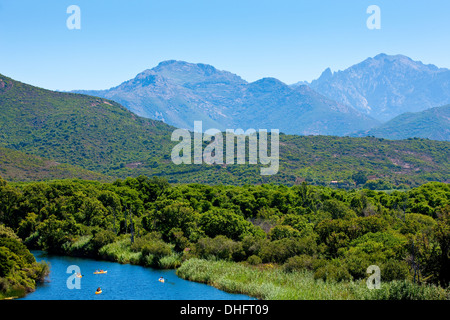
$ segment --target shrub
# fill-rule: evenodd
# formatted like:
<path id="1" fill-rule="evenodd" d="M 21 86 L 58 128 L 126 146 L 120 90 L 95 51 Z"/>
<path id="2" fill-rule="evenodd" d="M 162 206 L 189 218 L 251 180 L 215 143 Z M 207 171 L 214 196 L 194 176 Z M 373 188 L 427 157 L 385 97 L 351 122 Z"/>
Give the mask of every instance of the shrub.
<path id="1" fill-rule="evenodd" d="M 195 246 L 196 252 L 199 257 L 206 258 L 216 257 L 216 258 L 224 260 L 231 260 L 238 261 L 242 260 L 245 256 L 241 242 L 236 242 L 222 235 L 220 235 L 213 238 L 201 238 Z"/>
<path id="2" fill-rule="evenodd" d="M 349 281 L 353 278 L 352 277 L 348 271 L 347 268 L 341 265 L 335 265 L 334 263 L 330 262 L 325 265 L 325 266 L 318 268 L 314 274 L 314 279 L 321 279 L 325 281 Z"/>
<path id="3" fill-rule="evenodd" d="M 416 284 L 406 280 L 400 281 L 393 281 L 389 283 L 385 284 L 382 281 L 381 289 L 375 290 L 371 290 L 369 298 L 373 299 L 386 300 L 443 300 L 448 299 L 448 292 L 444 289 L 440 287 L 432 285 L 422 285 Z"/>
<path id="4" fill-rule="evenodd" d="M 272 228 L 269 233 L 269 237 L 272 241 L 276 240 L 280 240 L 286 238 L 299 238 L 301 234 L 300 235 L 300 231 L 297 230 L 290 226 L 286 225 L 279 225 Z"/>
<path id="5" fill-rule="evenodd" d="M 306 269 L 309 270 L 313 270 L 314 264 L 316 258 L 312 256 L 306 255 L 302 255 L 296 256 L 289 258 L 283 266 L 283 270 L 287 272 L 292 272 Z"/>
<path id="6" fill-rule="evenodd" d="M 135 238 L 133 243 L 131 245 L 131 250 L 135 252 L 140 252 L 145 245 L 150 242 L 156 241 L 160 241 L 162 238 L 162 236 L 160 232 L 153 231 L 153 232 L 148 233 L 144 236 Z"/>
<path id="7" fill-rule="evenodd" d="M 160 240 L 156 240 L 158 241 L 149 242 L 144 245 L 141 251 L 142 253 L 141 259 L 143 260 L 144 264 L 150 266 L 154 267 L 158 267 L 160 259 L 164 257 L 172 254 L 172 251 L 170 245 Z"/>
<path id="8" fill-rule="evenodd" d="M 102 230 L 98 232 L 94 232 L 92 239 L 90 241 L 96 253 L 99 249 L 106 245 L 114 242 L 116 238 L 115 233 L 109 230 Z"/>
<path id="9" fill-rule="evenodd" d="M 283 263 L 289 258 L 297 255 L 304 254 L 312 255 L 312 254 L 316 253 L 317 247 L 315 240 L 311 237 L 306 237 L 300 239 L 292 238 L 273 241 L 268 243 L 262 247 L 260 252 L 260 256 L 264 262 L 268 262 Z"/>
<path id="10" fill-rule="evenodd" d="M 186 248 L 190 246 L 190 244 L 188 238 L 184 236 L 184 235 L 183 231 L 179 228 L 174 228 L 170 230 L 169 235 L 169 239 L 170 243 L 174 244 L 174 250 L 177 252 L 181 252 Z"/>
<path id="11" fill-rule="evenodd" d="M 4 247 L 0 247 L 0 277 L 4 277 L 8 275 L 15 265 L 14 260 L 15 259 L 17 259 L 17 256 L 14 257 L 13 254 L 8 248 Z"/>
<path id="12" fill-rule="evenodd" d="M 409 266 L 405 261 L 400 261 L 392 259 L 391 259 L 386 262 L 380 266 L 381 272 L 381 279 L 382 281 L 405 280 L 409 278 L 410 277 Z"/>
<path id="13" fill-rule="evenodd" d="M 255 255 L 259 255 L 261 248 L 266 245 L 264 244 L 269 241 L 267 239 L 263 239 L 253 236 L 245 236 L 241 243 L 244 251 L 247 256 Z"/>
<path id="14" fill-rule="evenodd" d="M 257 265 L 262 263 L 262 259 L 258 256 L 257 255 L 253 255 L 251 256 L 247 259 L 247 263 L 251 265 Z"/>

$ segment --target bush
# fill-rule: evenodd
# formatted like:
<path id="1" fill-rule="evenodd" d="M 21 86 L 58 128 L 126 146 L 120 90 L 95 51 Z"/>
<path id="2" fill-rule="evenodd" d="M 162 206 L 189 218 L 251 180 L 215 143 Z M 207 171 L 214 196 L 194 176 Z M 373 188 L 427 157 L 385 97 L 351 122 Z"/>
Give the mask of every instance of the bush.
<path id="1" fill-rule="evenodd" d="M 279 225 L 272 228 L 269 233 L 269 237 L 272 241 L 276 240 L 280 240 L 286 238 L 300 238 L 301 235 L 299 231 L 290 226 L 286 225 Z"/>
<path id="2" fill-rule="evenodd" d="M 296 256 L 289 258 L 283 266 L 283 270 L 287 272 L 291 272 L 298 271 L 306 269 L 309 270 L 313 270 L 314 268 L 314 263 L 316 259 L 315 257 L 303 254 L 303 255 Z"/>
<path id="3" fill-rule="evenodd" d="M 371 290 L 371 294 L 373 295 L 368 298 L 383 300 L 444 300 L 448 299 L 449 293 L 443 288 L 432 285 L 421 285 L 413 283 L 410 281 L 405 280 L 401 281 L 393 281 L 389 283 L 385 284 L 382 281 L 381 289 L 375 290 Z"/>
<path id="4" fill-rule="evenodd" d="M 382 281 L 405 280 L 409 278 L 410 277 L 409 266 L 405 261 L 401 261 L 390 259 L 385 263 L 380 266 L 381 274 L 381 279 Z"/>
<path id="5" fill-rule="evenodd" d="M 96 253 L 104 246 L 108 244 L 113 243 L 116 239 L 115 233 L 109 230 L 102 230 L 98 232 L 94 232 L 93 235 L 92 239 L 90 241 L 92 245 L 94 250 Z"/>
<path id="6" fill-rule="evenodd" d="M 241 243 L 244 251 L 247 256 L 255 255 L 259 255 L 261 248 L 266 245 L 264 244 L 269 241 L 267 239 L 263 239 L 253 236 L 245 236 Z"/>
<path id="7" fill-rule="evenodd" d="M 251 256 L 247 259 L 247 263 L 251 265 L 257 265 L 262 263 L 262 259 L 258 256 L 257 255 L 253 255 Z"/>
<path id="8" fill-rule="evenodd" d="M 298 255 L 303 254 L 311 255 L 315 254 L 317 249 L 317 245 L 315 241 L 312 237 L 307 237 L 299 239 L 292 238 L 273 241 L 268 243 L 262 247 L 260 252 L 260 256 L 264 262 L 284 263 L 288 258 Z"/>
<path id="9" fill-rule="evenodd" d="M 364 189 L 377 190 L 390 190 L 395 188 L 395 186 L 389 182 L 379 179 L 375 179 L 377 180 L 368 180 L 363 186 Z"/>
<path id="10" fill-rule="evenodd" d="M 190 247 L 190 243 L 187 237 L 185 237 L 183 231 L 179 228 L 174 228 L 170 230 L 169 235 L 169 239 L 170 243 L 174 244 L 174 250 L 177 252 L 181 252 L 186 248 Z"/>
<path id="11" fill-rule="evenodd" d="M 196 252 L 198 255 L 200 257 L 208 259 L 214 257 L 224 260 L 229 260 L 238 261 L 242 260 L 245 256 L 241 242 L 236 242 L 222 235 L 220 235 L 213 238 L 201 238 L 195 246 Z"/>
<path id="12" fill-rule="evenodd" d="M 162 238 L 162 236 L 160 232 L 153 231 L 153 232 L 148 233 L 144 236 L 135 238 L 133 243 L 131 245 L 131 250 L 134 252 L 140 252 L 145 245 L 150 242 L 156 241 L 160 241 Z"/>
<path id="13" fill-rule="evenodd" d="M 153 267 L 159 267 L 159 263 L 161 258 L 172 254 L 171 246 L 161 240 L 157 240 L 157 241 L 146 243 L 141 250 L 142 254 L 141 259 L 143 260 L 144 264 Z"/>
<path id="14" fill-rule="evenodd" d="M 13 268 L 14 268 L 15 264 L 14 260 L 18 257 L 12 253 L 8 248 L 4 247 L 0 247 L 0 277 L 4 277 L 8 275 Z"/>
<path id="15" fill-rule="evenodd" d="M 337 281 L 335 282 L 344 281 L 348 281 L 352 280 L 352 277 L 348 271 L 347 268 L 341 265 L 335 265 L 335 264 L 331 262 L 322 267 L 318 268 L 314 274 L 314 279 L 321 279 L 325 281 Z"/>

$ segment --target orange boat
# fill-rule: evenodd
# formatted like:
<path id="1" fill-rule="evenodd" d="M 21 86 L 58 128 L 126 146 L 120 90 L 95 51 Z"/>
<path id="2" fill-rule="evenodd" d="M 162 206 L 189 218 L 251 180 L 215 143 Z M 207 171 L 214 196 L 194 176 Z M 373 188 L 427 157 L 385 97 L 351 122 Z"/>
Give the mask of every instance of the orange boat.
<path id="1" fill-rule="evenodd" d="M 95 271 L 94 274 L 105 274 L 108 272 L 106 271 L 101 270 L 99 271 Z"/>

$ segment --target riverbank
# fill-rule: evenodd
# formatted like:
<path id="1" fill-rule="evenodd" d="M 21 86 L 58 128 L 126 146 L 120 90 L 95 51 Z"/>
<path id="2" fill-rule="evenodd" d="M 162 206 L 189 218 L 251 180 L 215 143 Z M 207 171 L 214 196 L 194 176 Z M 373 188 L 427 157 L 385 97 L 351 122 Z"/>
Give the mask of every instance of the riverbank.
<path id="1" fill-rule="evenodd" d="M 444 300 L 449 299 L 449 291 L 433 285 L 418 285 L 408 281 L 400 281 L 382 282 L 381 289 L 368 289 L 365 280 L 339 282 L 318 280 L 314 279 L 313 273 L 306 270 L 293 272 L 286 272 L 276 267 L 269 265 L 252 266 L 246 264 L 223 261 L 211 261 L 200 259 L 191 259 L 184 262 L 177 270 L 177 275 L 187 280 L 205 283 L 224 291 L 249 295 L 264 300 L 406 300 Z"/>
<path id="2" fill-rule="evenodd" d="M 415 284 L 408 280 L 382 282 L 382 287 L 378 290 L 371 290 L 367 288 L 366 281 L 362 279 L 353 281 L 340 281 L 316 279 L 313 271 L 305 270 L 288 272 L 277 264 L 265 263 L 254 265 L 244 262 L 237 262 L 214 259 L 202 259 L 191 257 L 188 252 L 178 253 L 168 250 L 163 254 L 160 246 L 155 245 L 153 250 L 142 250 L 139 241 L 132 244 L 130 238 L 125 236 L 103 246 L 98 250 L 98 254 L 94 254 L 92 250 L 92 236 L 83 236 L 66 248 L 66 256 L 92 258 L 124 264 L 138 265 L 163 270 L 175 270 L 178 277 L 189 281 L 206 284 L 229 293 L 246 295 L 263 300 L 446 300 L 450 299 L 450 291 L 436 285 Z M 141 239 L 148 241 L 148 236 Z"/>
<path id="3" fill-rule="evenodd" d="M 202 283 L 228 293 L 244 295 L 263 300 L 406 300 L 448 300 L 450 296 L 448 289 L 431 285 L 421 285 L 415 284 L 410 281 L 399 281 L 383 282 L 380 290 L 369 290 L 364 280 L 350 281 L 326 281 L 314 278 L 314 273 L 307 270 L 288 272 L 276 264 L 263 264 L 251 265 L 245 262 L 236 262 L 214 259 L 210 260 L 194 258 L 175 253 L 157 258 L 133 251 L 130 239 L 125 237 L 102 247 L 95 259 L 99 265 L 112 262 L 121 264 L 138 265 L 147 269 L 152 265 L 152 269 L 161 271 L 169 269 L 180 278 L 195 283 Z M 93 254 L 86 247 L 90 243 L 91 237 L 82 237 L 66 248 L 65 259 L 92 259 Z"/>

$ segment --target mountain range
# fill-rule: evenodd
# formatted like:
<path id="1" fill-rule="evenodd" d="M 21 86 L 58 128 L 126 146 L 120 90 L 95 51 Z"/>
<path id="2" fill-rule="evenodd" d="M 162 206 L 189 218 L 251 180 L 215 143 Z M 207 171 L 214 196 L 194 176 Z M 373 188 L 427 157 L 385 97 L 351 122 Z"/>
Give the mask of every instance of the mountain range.
<path id="1" fill-rule="evenodd" d="M 114 100 L 139 116 L 159 120 L 176 127 L 192 129 L 194 121 L 203 121 L 203 128 L 215 128 L 220 130 L 240 128 L 244 129 L 253 128 L 277 129 L 287 134 L 310 135 L 329 135 L 344 136 L 373 130 L 380 136 L 394 139 L 397 135 L 383 135 L 384 123 L 406 112 L 419 112 L 435 107 L 450 104 L 450 70 L 419 62 L 402 55 L 380 54 L 343 70 L 333 73 L 330 68 L 326 69 L 319 78 L 310 83 L 303 81 L 293 85 L 288 85 L 274 78 L 265 78 L 249 83 L 233 73 L 219 70 L 210 65 L 173 60 L 165 61 L 110 89 L 93 91 L 78 90 L 73 92 L 86 94 Z M 415 136 L 425 138 L 436 137 L 442 140 L 448 140 L 448 135 L 442 135 L 438 128 L 424 127 L 429 121 L 418 126 L 424 130 L 406 130 Z M 442 118 L 434 122 L 442 122 Z M 394 121 L 390 125 L 398 123 Z"/>
<path id="2" fill-rule="evenodd" d="M 419 112 L 434 107 L 450 104 L 450 69 L 440 68 L 430 64 L 426 65 L 419 61 L 415 61 L 403 55 L 392 55 L 380 54 L 372 58 L 369 58 L 342 71 L 332 72 L 329 68 L 324 71 L 320 77 L 309 84 L 311 88 L 333 100 L 351 107 L 384 123 L 405 112 Z"/>
<path id="3" fill-rule="evenodd" d="M 171 160 L 171 151 L 178 142 L 171 141 L 171 134 L 176 128 L 160 121 L 140 117 L 112 100 L 81 94 L 51 91 L 26 84 L 0 74 L 0 175 L 16 181 L 55 179 L 68 177 L 107 181 L 141 175 L 166 177 L 171 183 L 245 184 L 280 183 L 291 185 L 306 181 L 311 184 L 328 185 L 332 184 L 342 187 L 354 187 L 353 175 L 362 172 L 370 179 L 382 179 L 396 185 L 405 184 L 415 186 L 430 181 L 447 181 L 450 174 L 450 142 L 420 139 L 390 140 L 368 137 L 306 136 L 280 134 L 280 156 L 278 174 L 271 176 L 260 176 L 260 165 L 239 164 L 187 164 L 175 165 Z M 279 82 L 275 82 L 283 89 L 292 92 Z M 274 80 L 269 78 L 270 86 Z"/>
<path id="4" fill-rule="evenodd" d="M 114 100 L 140 116 L 160 120 L 177 127 L 193 129 L 194 121 L 203 121 L 203 128 L 228 129 L 277 129 L 287 134 L 316 135 L 333 135 L 342 136 L 355 131 L 370 129 L 379 122 L 347 105 L 335 102 L 316 92 L 307 86 L 292 87 L 274 78 L 266 78 L 250 83 L 238 76 L 226 71 L 221 71 L 209 65 L 188 63 L 189 62 L 171 60 L 163 62 L 154 68 L 140 73 L 136 77 L 108 90 L 94 91 L 73 91 Z"/>

